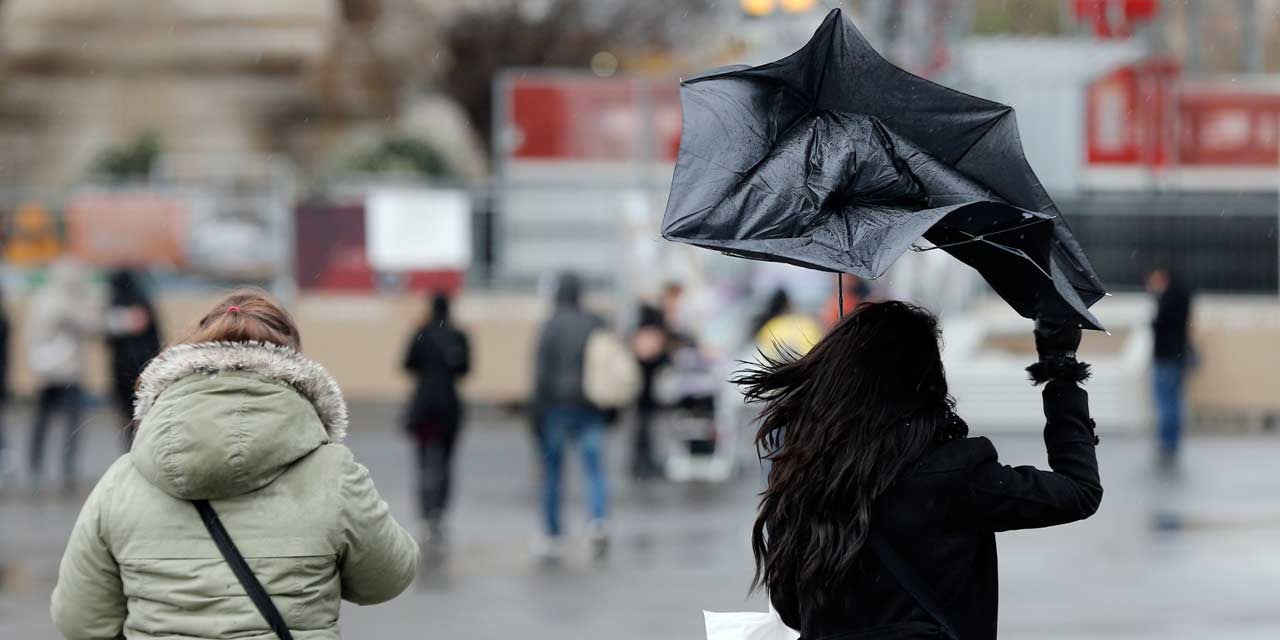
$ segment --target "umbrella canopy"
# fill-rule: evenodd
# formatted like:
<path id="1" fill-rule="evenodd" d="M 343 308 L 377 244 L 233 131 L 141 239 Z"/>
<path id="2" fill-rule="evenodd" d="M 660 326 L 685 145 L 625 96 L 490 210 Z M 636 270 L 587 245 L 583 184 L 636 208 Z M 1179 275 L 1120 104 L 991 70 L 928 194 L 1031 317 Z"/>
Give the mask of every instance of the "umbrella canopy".
<path id="1" fill-rule="evenodd" d="M 942 249 L 979 271 L 996 292 L 1024 317 L 1102 329 L 1088 308 L 1106 292 L 1066 223 L 1025 160 L 1012 107 L 964 94 L 908 73 L 883 59 L 838 9 L 831 12 L 806 46 L 782 60 L 755 67 L 737 66 L 716 70 L 682 82 L 683 130 L 677 164 L 662 228 L 663 237 L 752 259 L 785 262 L 822 270 L 878 278 L 906 250 Z"/>

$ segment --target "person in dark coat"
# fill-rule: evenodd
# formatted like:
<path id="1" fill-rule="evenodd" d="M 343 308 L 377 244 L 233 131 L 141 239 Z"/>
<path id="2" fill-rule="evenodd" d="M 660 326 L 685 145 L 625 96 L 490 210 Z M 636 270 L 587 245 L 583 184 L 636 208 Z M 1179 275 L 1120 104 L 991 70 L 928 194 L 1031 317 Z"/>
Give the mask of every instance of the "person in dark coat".
<path id="1" fill-rule="evenodd" d="M 431 300 L 431 313 L 427 320 L 415 333 L 406 350 L 403 366 L 415 379 L 415 387 L 407 409 L 405 426 L 415 441 L 417 450 L 419 508 L 425 527 L 425 537 L 432 548 L 440 549 L 444 542 L 444 519 L 451 491 L 452 462 L 462 424 L 463 406 L 457 388 L 458 383 L 470 370 L 470 350 L 468 337 L 451 322 L 450 315 L 450 299 L 443 294 L 435 294 Z"/>
<path id="2" fill-rule="evenodd" d="M 562 549 L 561 492 L 563 461 L 566 450 L 575 442 L 580 451 L 587 480 L 587 498 L 592 546 L 597 556 L 602 555 L 607 547 L 606 519 L 608 508 L 608 492 L 604 467 L 604 445 L 606 422 L 604 414 L 586 398 L 583 384 L 587 342 L 592 333 L 605 327 L 603 319 L 582 309 L 581 301 L 582 283 L 575 274 L 561 274 L 557 284 L 554 310 L 542 328 L 535 358 L 534 392 L 531 404 L 535 411 L 544 470 L 542 500 L 544 524 L 546 536 L 544 548 L 538 550 L 544 560 L 558 560 Z"/>
<path id="3" fill-rule="evenodd" d="M 636 402 L 636 427 L 632 447 L 631 472 L 634 477 L 642 479 L 658 476 L 662 471 L 656 457 L 653 433 L 653 424 L 660 407 L 654 390 L 658 372 L 669 360 L 670 332 L 661 309 L 647 304 L 640 306 L 638 327 L 632 338 L 632 349 L 641 368 L 641 390 Z"/>
<path id="4" fill-rule="evenodd" d="M 941 361 L 937 321 L 925 310 L 900 302 L 866 303 L 844 319 L 804 357 L 752 367 L 736 377 L 750 400 L 764 403 L 757 443 L 773 463 L 753 531 L 757 587 L 764 586 L 782 620 L 808 640 L 935 637 L 980 640 L 996 638 L 998 584 L 995 532 L 1052 526 L 1088 518 L 1098 508 L 1102 495 L 1087 396 L 1078 384 L 1088 377 L 1088 365 L 1075 361 L 1080 330 L 1038 325 L 1035 333 L 1039 362 L 1027 368 L 1036 384 L 1044 384 L 1045 439 L 1051 471 L 1002 465 L 990 439 L 969 436 L 966 424 L 954 413 Z"/>
<path id="5" fill-rule="evenodd" d="M 1157 298 L 1156 312 L 1152 322 L 1153 338 L 1153 388 L 1157 414 L 1158 458 L 1162 467 L 1169 468 L 1176 463 L 1183 427 L 1183 397 L 1184 381 L 1193 357 L 1190 339 L 1191 306 L 1192 298 L 1190 290 L 1168 270 L 1160 268 L 1152 271 L 1146 278 L 1146 289 Z"/>
<path id="6" fill-rule="evenodd" d="M 123 424 L 123 445 L 126 451 L 130 449 L 134 434 L 133 400 L 137 381 L 146 364 L 160 352 L 161 340 L 154 306 L 133 272 L 126 270 L 112 272 L 109 279 L 109 305 L 107 313 L 106 340 L 110 358 L 113 398 Z"/>

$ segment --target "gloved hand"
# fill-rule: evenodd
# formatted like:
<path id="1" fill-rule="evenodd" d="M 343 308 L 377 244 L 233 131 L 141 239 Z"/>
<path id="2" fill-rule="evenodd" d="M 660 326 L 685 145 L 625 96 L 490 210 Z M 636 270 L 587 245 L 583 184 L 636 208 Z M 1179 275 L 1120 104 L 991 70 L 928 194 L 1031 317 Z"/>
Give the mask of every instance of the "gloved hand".
<path id="1" fill-rule="evenodd" d="M 1082 330 L 1078 327 L 1037 320 L 1034 329 L 1035 342 L 1039 361 L 1027 368 L 1033 383 L 1038 385 L 1053 380 L 1062 380 L 1078 383 L 1087 380 L 1090 375 L 1090 365 L 1076 361 L 1076 353 L 1082 338 Z"/>
<path id="2" fill-rule="evenodd" d="M 1037 319 L 1034 330 L 1035 342 L 1038 355 L 1042 362 L 1064 358 L 1074 360 L 1082 337 L 1082 332 L 1080 328 Z"/>

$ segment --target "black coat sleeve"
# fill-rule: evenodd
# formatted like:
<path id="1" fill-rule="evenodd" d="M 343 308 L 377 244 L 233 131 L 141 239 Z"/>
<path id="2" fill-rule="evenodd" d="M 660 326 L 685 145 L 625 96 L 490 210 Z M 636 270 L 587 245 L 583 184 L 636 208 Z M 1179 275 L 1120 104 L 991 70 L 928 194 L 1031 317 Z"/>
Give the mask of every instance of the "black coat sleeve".
<path id="1" fill-rule="evenodd" d="M 987 450 L 967 474 L 971 513 L 980 525 L 998 531 L 1044 527 L 1067 523 L 1087 518 L 1098 510 L 1102 495 L 1095 449 L 1097 441 L 1089 414 L 1087 393 L 1074 382 L 1057 380 L 1048 383 L 1042 391 L 1046 420 L 1044 436 L 1051 472 L 1029 466 L 1010 467 L 999 463 L 994 446 L 982 438 Z"/>

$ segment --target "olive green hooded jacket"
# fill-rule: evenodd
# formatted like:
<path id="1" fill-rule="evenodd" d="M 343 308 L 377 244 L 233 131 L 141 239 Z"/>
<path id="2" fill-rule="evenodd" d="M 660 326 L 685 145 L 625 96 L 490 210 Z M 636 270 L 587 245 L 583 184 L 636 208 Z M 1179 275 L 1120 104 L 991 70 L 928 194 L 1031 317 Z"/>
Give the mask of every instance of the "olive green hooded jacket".
<path id="1" fill-rule="evenodd" d="M 287 348 L 251 343 L 207 343 L 169 348 L 150 363 L 140 378 L 135 414 L 140 423 L 133 449 L 108 468 L 83 507 L 62 560 L 51 608 L 56 627 L 67 639 L 268 639 L 274 637 L 211 540 L 190 500 L 209 499 L 236 544 L 298 640 L 337 639 L 340 599 L 362 604 L 382 603 L 401 593 L 414 578 L 418 561 L 418 545 L 392 518 L 366 470 L 341 443 L 347 429 L 347 408 L 336 383 L 322 367 Z"/>

